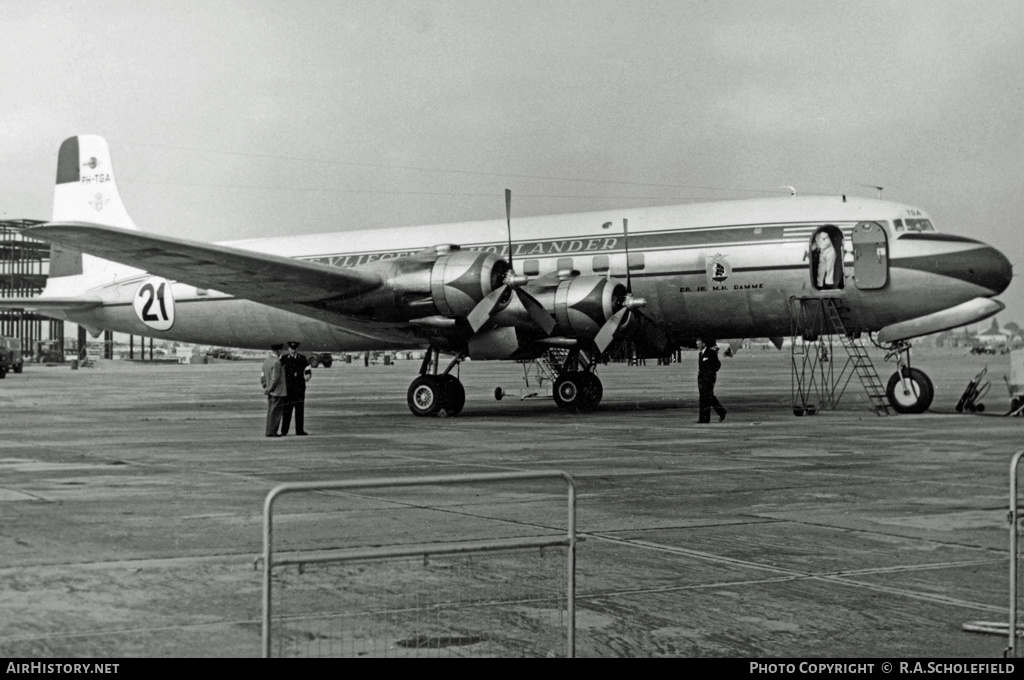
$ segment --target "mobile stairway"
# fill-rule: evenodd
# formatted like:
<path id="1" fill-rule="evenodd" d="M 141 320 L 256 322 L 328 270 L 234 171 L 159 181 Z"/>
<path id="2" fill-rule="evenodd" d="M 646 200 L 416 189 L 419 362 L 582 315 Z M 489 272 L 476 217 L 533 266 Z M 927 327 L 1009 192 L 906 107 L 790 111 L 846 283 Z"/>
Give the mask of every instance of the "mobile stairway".
<path id="1" fill-rule="evenodd" d="M 810 298 L 793 298 L 791 359 L 792 363 L 791 386 L 793 411 L 796 416 L 811 415 L 823 409 L 835 410 L 854 375 L 858 377 L 870 401 L 871 409 L 879 416 L 891 415 L 891 407 L 883 384 L 859 336 L 847 330 L 843 320 L 845 309 L 843 299 L 835 297 L 814 297 Z M 841 348 L 846 358 L 840 369 L 841 356 L 836 350 Z"/>

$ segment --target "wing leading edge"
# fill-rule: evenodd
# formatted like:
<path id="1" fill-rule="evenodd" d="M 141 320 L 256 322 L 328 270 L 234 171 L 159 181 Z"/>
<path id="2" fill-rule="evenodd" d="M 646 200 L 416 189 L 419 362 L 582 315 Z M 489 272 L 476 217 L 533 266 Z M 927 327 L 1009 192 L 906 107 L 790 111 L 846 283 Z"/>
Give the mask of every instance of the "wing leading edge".
<path id="1" fill-rule="evenodd" d="M 102 306 L 102 301 L 96 298 L 80 297 L 58 298 L 19 297 L 17 298 L 0 298 L 0 309 L 20 309 L 50 311 L 85 311 Z"/>
<path id="2" fill-rule="evenodd" d="M 25 235 L 136 268 L 173 280 L 274 307 L 336 326 L 351 335 L 402 346 L 410 344 L 409 326 L 356 316 L 340 311 L 336 306 L 382 287 L 383 279 L 373 271 L 334 267 L 271 254 L 144 233 L 131 229 L 85 222 L 51 222 L 24 230 Z M 91 300 L 81 300 L 82 306 L 51 306 L 53 310 L 84 311 Z M 32 306 L 41 310 L 37 302 Z"/>

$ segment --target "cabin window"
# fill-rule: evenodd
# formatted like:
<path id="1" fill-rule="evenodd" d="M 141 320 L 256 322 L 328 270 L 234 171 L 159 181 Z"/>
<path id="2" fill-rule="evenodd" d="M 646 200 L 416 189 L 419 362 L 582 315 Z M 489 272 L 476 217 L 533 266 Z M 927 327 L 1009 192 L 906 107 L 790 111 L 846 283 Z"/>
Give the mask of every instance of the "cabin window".
<path id="1" fill-rule="evenodd" d="M 605 273 L 609 271 L 610 267 L 609 257 L 606 255 L 598 255 L 593 257 L 593 271 L 596 273 Z"/>
<path id="2" fill-rule="evenodd" d="M 558 258 L 556 266 L 556 270 L 573 270 L 573 258 Z"/>
<path id="3" fill-rule="evenodd" d="M 535 259 L 526 260 L 523 265 L 523 273 L 527 276 L 538 276 L 540 272 L 539 260 Z"/>
<path id="4" fill-rule="evenodd" d="M 641 270 L 645 268 L 645 264 L 644 253 L 630 253 L 628 256 L 628 269 L 632 271 L 637 270 Z"/>
<path id="5" fill-rule="evenodd" d="M 834 225 L 824 225 L 815 231 L 811 239 L 810 250 L 810 258 L 812 285 L 819 290 L 827 290 L 842 289 L 844 285 L 844 277 L 843 262 L 844 258 L 843 241 L 843 235 L 840 229 Z"/>
<path id="6" fill-rule="evenodd" d="M 902 232 L 904 229 L 904 225 L 902 220 L 900 219 L 896 219 L 895 221 L 894 219 L 895 231 L 898 232 Z"/>

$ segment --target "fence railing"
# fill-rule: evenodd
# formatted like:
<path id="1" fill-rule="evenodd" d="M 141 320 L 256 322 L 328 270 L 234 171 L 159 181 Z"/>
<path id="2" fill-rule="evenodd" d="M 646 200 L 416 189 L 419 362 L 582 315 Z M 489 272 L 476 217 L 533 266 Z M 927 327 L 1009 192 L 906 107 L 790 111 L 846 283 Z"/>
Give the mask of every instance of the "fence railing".
<path id="1" fill-rule="evenodd" d="M 282 484 L 267 494 L 264 505 L 263 585 L 262 640 L 264 657 L 272 656 L 273 574 L 275 567 L 297 565 L 300 572 L 311 565 L 348 564 L 356 561 L 421 558 L 424 564 L 434 556 L 481 555 L 529 549 L 565 548 L 565 612 L 566 628 L 565 655 L 575 657 L 575 602 L 576 504 L 575 485 L 571 476 L 561 471 L 532 471 L 526 472 L 466 474 Z M 276 501 L 286 494 L 378 488 L 539 480 L 552 478 L 564 480 L 567 488 L 567 517 L 565 534 L 494 539 L 455 541 L 325 550 L 295 554 L 274 554 L 274 509 Z M 441 636 L 414 636 L 407 640 L 399 640 L 397 644 L 420 646 L 459 644 L 480 639 L 473 636 L 449 634 Z M 334 592 L 339 589 L 335 584 L 328 588 L 321 587 L 318 595 L 308 592 L 305 600 L 310 607 L 327 592 Z M 406 607 L 389 603 L 386 609 L 395 621 L 402 617 Z M 453 592 L 472 590 L 467 586 L 454 586 Z M 460 574 L 446 565 L 445 574 Z M 306 631 L 306 635 L 312 637 L 323 636 L 318 633 Z M 529 601 L 521 594 L 516 596 L 518 602 Z M 433 578 L 437 575 L 421 575 L 412 578 Z M 441 603 L 435 602 L 429 607 L 440 608 Z M 382 570 L 382 577 L 387 578 L 387 570 Z M 480 609 L 480 600 L 472 605 Z"/>

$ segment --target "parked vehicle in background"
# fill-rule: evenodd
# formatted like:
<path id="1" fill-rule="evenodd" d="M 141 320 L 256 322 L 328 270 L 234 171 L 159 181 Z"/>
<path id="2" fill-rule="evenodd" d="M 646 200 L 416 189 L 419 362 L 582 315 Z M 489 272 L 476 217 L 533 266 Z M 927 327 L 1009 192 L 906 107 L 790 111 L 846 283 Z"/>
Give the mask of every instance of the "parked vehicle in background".
<path id="1" fill-rule="evenodd" d="M 0 378 L 5 377 L 8 371 L 13 371 L 16 373 L 21 373 L 23 369 L 23 360 L 21 338 L 0 337 Z"/>
<path id="2" fill-rule="evenodd" d="M 64 363 L 65 359 L 63 351 L 61 349 L 60 342 L 56 340 L 41 340 L 35 342 L 34 361 L 37 363 L 45 363 L 49 364 L 56 363 Z"/>

